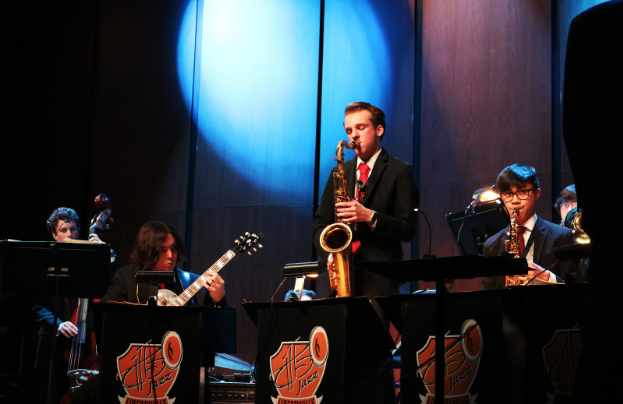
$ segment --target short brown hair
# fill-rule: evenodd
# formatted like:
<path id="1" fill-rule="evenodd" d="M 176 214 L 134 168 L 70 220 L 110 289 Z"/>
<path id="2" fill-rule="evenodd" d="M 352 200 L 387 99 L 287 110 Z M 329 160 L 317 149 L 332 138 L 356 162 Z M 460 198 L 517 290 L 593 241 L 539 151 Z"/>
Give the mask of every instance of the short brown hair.
<path id="1" fill-rule="evenodd" d="M 522 164 L 514 164 L 507 167 L 497 176 L 496 183 L 497 192 L 504 192 L 509 191 L 512 185 L 519 188 L 526 182 L 530 183 L 535 188 L 540 188 L 538 179 L 535 168 Z"/>
<path id="2" fill-rule="evenodd" d="M 151 221 L 144 224 L 139 231 L 133 249 L 130 259 L 135 271 L 144 270 L 150 270 L 155 266 L 159 259 L 159 249 L 165 241 L 168 234 L 171 234 L 175 240 L 178 252 L 178 261 L 184 259 L 184 246 L 182 241 L 176 231 L 169 225 L 163 222 Z"/>
<path id="3" fill-rule="evenodd" d="M 382 140 L 385 134 L 386 126 L 385 115 L 383 111 L 379 108 L 367 102 L 360 101 L 358 102 L 354 102 L 348 105 L 345 110 L 344 113 L 345 116 L 355 112 L 365 110 L 371 113 L 371 121 L 375 129 L 380 125 L 384 130 L 380 140 Z"/>
<path id="4" fill-rule="evenodd" d="M 48 228 L 51 234 L 53 235 L 57 234 L 57 228 L 59 220 L 65 221 L 69 220 L 73 220 L 76 224 L 79 232 L 80 230 L 80 225 L 79 218 L 75 210 L 71 208 L 63 207 L 57 207 L 50 216 L 47 221 Z"/>
<path id="5" fill-rule="evenodd" d="M 559 195 L 554 205 L 555 209 L 560 209 L 560 206 L 564 203 L 577 203 L 577 197 L 575 183 L 564 188 Z"/>

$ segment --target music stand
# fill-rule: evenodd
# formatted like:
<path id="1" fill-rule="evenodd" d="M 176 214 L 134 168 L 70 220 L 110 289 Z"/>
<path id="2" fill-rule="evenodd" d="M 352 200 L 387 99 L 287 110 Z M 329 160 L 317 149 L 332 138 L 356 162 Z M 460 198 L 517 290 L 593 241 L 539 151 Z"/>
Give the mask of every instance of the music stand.
<path id="1" fill-rule="evenodd" d="M 471 255 L 482 254 L 485 242 L 490 237 L 506 227 L 509 223 L 509 218 L 502 205 L 495 202 L 490 202 L 485 204 L 479 204 L 475 212 L 468 209 L 451 213 L 446 215 L 446 219 L 450 227 L 456 243 L 462 255 Z"/>
<path id="2" fill-rule="evenodd" d="M 16 241 L 0 241 L 0 287 L 3 294 L 16 296 L 50 297 L 98 298 L 104 295 L 112 280 L 110 257 L 110 246 L 102 243 L 74 243 L 50 241 L 36 241 L 32 242 Z"/>
<path id="3" fill-rule="evenodd" d="M 136 271 L 135 277 L 137 284 L 145 283 L 149 283 L 149 297 L 156 297 L 157 301 L 158 291 L 160 288 L 160 284 L 175 283 L 175 278 L 174 271 L 159 271 L 146 270 L 142 271 Z"/>
<path id="4" fill-rule="evenodd" d="M 357 262 L 357 269 L 367 270 L 400 282 L 413 281 L 435 281 L 436 285 L 435 303 L 436 309 L 436 319 L 435 336 L 436 344 L 444 344 L 445 326 L 445 279 L 467 279 L 484 276 L 517 275 L 529 273 L 526 258 L 512 258 L 508 256 L 487 257 L 480 255 L 449 257 L 389 262 Z M 435 384 L 444 386 L 445 369 L 445 349 L 435 349 Z M 435 388 L 435 403 L 444 403 L 444 388 Z"/>
<path id="5" fill-rule="evenodd" d="M 82 298 L 98 298 L 104 295 L 112 279 L 109 245 L 101 243 L 41 241 L 30 242 L 18 241 L 0 241 L 0 291 L 6 295 L 54 298 L 54 324 L 57 324 L 58 303 L 59 297 Z M 52 400 L 53 383 L 52 378 L 55 362 L 56 332 L 52 333 L 49 382 L 48 387 L 48 403 Z"/>

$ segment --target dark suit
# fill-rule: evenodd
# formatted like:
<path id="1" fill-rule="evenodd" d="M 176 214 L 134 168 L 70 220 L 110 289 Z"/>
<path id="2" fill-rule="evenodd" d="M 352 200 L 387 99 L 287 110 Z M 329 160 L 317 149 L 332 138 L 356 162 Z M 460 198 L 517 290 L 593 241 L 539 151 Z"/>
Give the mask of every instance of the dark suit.
<path id="1" fill-rule="evenodd" d="M 135 278 L 135 271 L 131 264 L 118 270 L 113 279 L 113 283 L 100 301 L 103 303 L 110 301 L 122 301 L 132 303 L 147 303 L 149 295 L 149 284 L 140 284 L 138 291 L 138 301 L 137 298 L 137 284 Z M 200 276 L 177 268 L 175 270 L 177 281 L 173 291 L 178 295 L 191 285 Z M 208 290 L 202 287 L 188 303 L 189 305 L 204 306 L 210 306 L 214 305 Z M 225 297 L 219 305 L 228 305 Z"/>
<path id="2" fill-rule="evenodd" d="M 532 231 L 534 239 L 533 262 L 550 271 L 563 280 L 564 280 L 569 272 L 571 267 L 569 262 L 560 262 L 555 265 L 556 261 L 554 251 L 556 247 L 574 244 L 573 236 L 570 229 L 546 221 L 537 216 L 535 225 Z M 508 238 L 507 234 L 509 230 L 507 227 L 488 239 L 485 244 L 483 252 L 483 256 L 498 256 L 503 254 L 506 250 L 505 242 Z M 499 289 L 504 287 L 505 277 L 486 277 L 481 279 L 483 287 L 483 289 Z"/>
<path id="3" fill-rule="evenodd" d="M 377 212 L 377 220 L 375 229 L 364 223 L 358 223 L 354 239 L 361 242 L 361 252 L 355 256 L 355 261 L 390 261 L 401 260 L 403 256 L 401 242 L 410 242 L 415 234 L 415 225 L 416 221 L 414 209 L 419 205 L 419 191 L 413 179 L 412 166 L 390 155 L 383 149 L 380 153 L 368 180 L 362 205 Z M 320 245 L 320 235 L 326 226 L 335 222 L 334 193 L 333 175 L 330 175 L 323 193 L 320 204 L 314 218 L 313 227 L 313 242 L 323 262 L 327 261 L 328 254 Z M 357 294 L 372 296 L 396 294 L 398 290 L 398 282 L 367 272 L 358 271 L 355 276 Z M 343 164 L 347 181 L 349 195 L 353 198 L 355 189 L 357 157 Z"/>
<path id="4" fill-rule="evenodd" d="M 600 4 L 578 15 L 571 23 L 568 40 L 565 69 L 563 108 L 563 134 L 577 190 L 578 206 L 583 210 L 582 225 L 592 239 L 588 271 L 589 291 L 589 318 L 582 330 L 583 351 L 578 369 L 587 371 L 576 375 L 577 387 L 576 402 L 610 402 L 620 399 L 614 388 L 619 381 L 619 369 L 623 359 L 623 352 L 615 347 L 619 344 L 620 336 L 614 329 L 623 320 L 623 301 L 620 296 L 620 286 L 617 281 L 621 273 L 620 242 L 623 216 L 607 204 L 620 186 L 618 181 L 621 135 L 623 131 L 623 120 L 620 115 L 623 110 L 623 58 L 621 50 L 623 45 L 623 1 L 618 0 Z"/>

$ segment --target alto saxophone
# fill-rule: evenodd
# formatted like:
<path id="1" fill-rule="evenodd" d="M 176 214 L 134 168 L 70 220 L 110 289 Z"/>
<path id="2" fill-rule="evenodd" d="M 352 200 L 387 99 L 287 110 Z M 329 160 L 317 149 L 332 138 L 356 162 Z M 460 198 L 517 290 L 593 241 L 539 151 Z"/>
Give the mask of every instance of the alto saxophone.
<path id="1" fill-rule="evenodd" d="M 337 207 L 336 209 L 335 223 L 328 226 L 323 230 L 320 236 L 320 244 L 323 249 L 333 255 L 333 261 L 336 269 L 328 268 L 331 287 L 337 291 L 337 297 L 348 297 L 353 295 L 354 283 L 354 275 L 352 259 L 352 245 L 353 231 L 347 224 L 342 223 L 342 219 L 337 216 Z M 337 146 L 336 152 L 337 170 L 333 172 L 334 186 L 334 203 L 345 202 L 350 201 L 344 167 L 343 148 L 353 149 L 357 146 L 354 141 L 351 145 L 345 141 L 340 141 Z"/>
<path id="2" fill-rule="evenodd" d="M 518 209 L 513 209 L 513 214 L 510 223 L 508 235 L 509 239 L 505 241 L 506 252 L 514 258 L 520 258 L 518 240 L 517 233 L 516 216 L 518 213 Z M 520 275 L 506 275 L 505 286 L 525 286 L 526 284 L 525 280 L 520 279 Z"/>

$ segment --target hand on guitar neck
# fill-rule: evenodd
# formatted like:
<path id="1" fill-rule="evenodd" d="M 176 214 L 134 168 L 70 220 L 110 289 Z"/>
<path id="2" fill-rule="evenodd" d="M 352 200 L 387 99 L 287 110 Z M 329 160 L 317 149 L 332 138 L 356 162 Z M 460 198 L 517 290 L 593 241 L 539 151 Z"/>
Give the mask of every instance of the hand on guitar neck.
<path id="1" fill-rule="evenodd" d="M 198 281 L 208 290 L 211 297 L 214 302 L 221 302 L 225 296 L 225 282 L 223 278 L 217 273 L 210 271 L 208 271 L 199 277 Z"/>
<path id="2" fill-rule="evenodd" d="M 262 245 L 258 243 L 264 235 L 261 233 L 250 233 L 248 232 L 236 240 L 234 246 L 229 250 L 185 290 L 178 296 L 174 293 L 165 289 L 158 290 L 157 304 L 161 306 L 184 306 L 200 289 L 204 287 L 208 290 L 213 301 L 216 303 L 220 302 L 225 297 L 224 280 L 218 273 L 228 262 L 238 254 L 246 252 L 251 256 L 251 251 L 258 251 L 255 247 L 262 248 Z"/>

